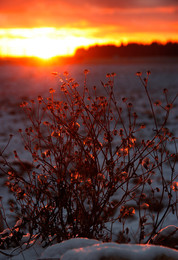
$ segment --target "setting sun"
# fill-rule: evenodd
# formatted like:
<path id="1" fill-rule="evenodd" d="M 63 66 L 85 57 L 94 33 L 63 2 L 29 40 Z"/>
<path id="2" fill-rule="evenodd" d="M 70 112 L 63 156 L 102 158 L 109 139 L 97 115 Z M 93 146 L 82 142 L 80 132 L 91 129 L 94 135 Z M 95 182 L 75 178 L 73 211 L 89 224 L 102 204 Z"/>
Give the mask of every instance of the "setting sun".
<path id="1" fill-rule="evenodd" d="M 165 43 L 166 41 L 165 37 L 161 34 L 138 32 L 134 33 L 127 33 L 129 34 L 121 33 L 118 35 L 121 37 L 117 37 L 117 33 L 113 32 L 115 29 L 114 27 L 110 27 L 107 34 L 102 38 L 98 37 L 97 34 L 102 33 L 102 29 L 96 28 L 81 29 L 77 28 L 69 29 L 71 28 L 60 28 L 60 29 L 49 27 L 43 27 L 41 28 L 24 28 L 0 29 L 0 57 L 36 57 L 40 58 L 45 59 L 51 58 L 57 56 L 69 56 L 74 55 L 77 48 L 82 47 L 87 47 L 91 45 L 113 44 L 118 45 L 122 43 L 126 44 L 129 42 L 135 42 L 150 43 L 156 40 L 156 36 L 159 37 L 159 42 Z"/>
<path id="2" fill-rule="evenodd" d="M 82 31 L 79 29 L 67 29 L 69 28 L 62 29 L 50 28 L 42 28 L 20 29 L 0 29 L 0 35 L 1 39 L 0 44 L 0 55 L 3 57 L 11 56 L 20 57 L 24 56 L 29 57 L 37 57 L 45 59 L 50 58 L 56 56 L 60 56 L 73 55 L 75 51 L 78 47 L 91 45 L 97 42 L 101 44 L 108 42 L 108 39 L 105 39 L 97 41 L 96 38 L 90 36 L 91 32 L 95 30 L 89 30 Z"/>

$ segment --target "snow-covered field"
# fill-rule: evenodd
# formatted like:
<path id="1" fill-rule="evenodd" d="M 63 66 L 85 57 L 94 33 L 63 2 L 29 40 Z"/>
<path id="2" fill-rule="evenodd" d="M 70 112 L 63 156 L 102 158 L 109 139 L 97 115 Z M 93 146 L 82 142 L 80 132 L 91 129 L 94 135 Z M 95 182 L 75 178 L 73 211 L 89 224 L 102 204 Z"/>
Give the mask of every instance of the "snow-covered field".
<path id="1" fill-rule="evenodd" d="M 116 73 L 115 87 L 118 96 L 130 98 L 140 114 L 141 118 L 147 122 L 149 127 L 149 114 L 147 104 L 143 87 L 135 74 L 138 70 L 144 73 L 149 69 L 151 72 L 150 79 L 148 84 L 153 100 L 162 99 L 162 89 L 167 88 L 171 99 L 178 93 L 178 61 L 169 59 L 153 60 L 146 61 L 143 59 L 137 63 L 133 62 L 115 65 L 73 65 L 41 67 L 4 64 L 0 65 L 0 146 L 1 152 L 5 147 L 11 134 L 13 135 L 12 140 L 6 150 L 7 157 L 10 159 L 13 152 L 16 149 L 23 158 L 24 150 L 18 132 L 18 128 L 24 128 L 27 122 L 19 106 L 20 103 L 24 100 L 35 98 L 39 95 L 46 96 L 50 87 L 57 89 L 57 82 L 50 72 L 57 72 L 62 73 L 67 70 L 71 76 L 76 79 L 79 83 L 83 84 L 84 77 L 83 70 L 88 68 L 90 72 L 87 79 L 88 86 L 100 86 L 100 80 L 105 81 L 105 75 L 112 72 Z M 118 245 L 114 243 L 104 244 L 100 242 L 91 240 L 81 240 L 77 239 L 54 246 L 49 249 L 45 250 L 38 243 L 19 255 L 11 258 L 0 253 L 0 259 L 9 259 L 16 260 L 25 259 L 27 260 L 38 259 L 42 253 L 41 259 L 61 259 L 65 260 L 70 259 L 91 259 L 95 260 L 104 259 L 154 259 L 158 255 L 162 255 L 166 254 L 171 259 L 178 259 L 178 253 L 176 250 L 153 246 L 123 245 Z M 9 210 L 8 200 L 12 196 L 8 191 L 4 183 L 7 178 L 0 173 L 0 195 L 9 225 L 13 223 L 12 213 Z M 178 100 L 176 100 L 169 122 L 169 127 L 176 137 L 178 130 L 177 126 L 178 118 L 177 112 Z M 170 225 L 178 226 L 176 215 L 170 215 L 166 220 L 163 227 Z M 17 254 L 19 249 L 1 250 L 6 253 Z M 129 224 L 134 232 L 134 220 Z M 119 227 L 116 226 L 114 230 L 117 234 Z M 119 254 L 120 258 L 115 257 Z"/>

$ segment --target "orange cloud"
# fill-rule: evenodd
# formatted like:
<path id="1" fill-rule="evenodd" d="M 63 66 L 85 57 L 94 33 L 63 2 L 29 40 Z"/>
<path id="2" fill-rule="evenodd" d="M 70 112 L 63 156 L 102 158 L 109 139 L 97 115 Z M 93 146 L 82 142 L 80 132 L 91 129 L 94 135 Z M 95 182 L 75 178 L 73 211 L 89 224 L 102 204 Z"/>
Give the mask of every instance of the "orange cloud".
<path id="1" fill-rule="evenodd" d="M 49 45 L 56 46 L 56 42 L 60 42 L 62 48 L 68 45 L 67 50 L 63 48 L 63 53 L 73 53 L 76 47 L 81 45 L 85 46 L 91 44 L 113 43 L 118 45 L 122 42 L 144 42 L 149 43 L 153 41 L 158 41 L 165 42 L 170 40 L 174 41 L 178 41 L 178 0 L 129 0 L 125 1 L 121 0 L 55 0 L 33 0 L 29 1 L 21 0 L 0 0 L 0 51 L 7 50 L 7 46 L 13 51 L 14 41 L 16 41 L 17 52 L 27 53 L 25 46 L 30 46 L 30 41 L 32 41 L 34 46 L 39 43 L 35 43 L 39 38 L 35 35 L 32 37 L 24 35 L 25 31 L 18 31 L 18 35 L 15 35 L 8 30 L 13 29 L 29 29 L 28 33 L 31 34 L 38 28 L 43 28 L 42 32 L 47 33 L 43 35 Z M 55 36 L 47 32 L 45 28 L 49 28 L 55 32 Z M 54 55 L 52 50 L 49 54 L 45 54 L 45 47 L 41 55 Z M 74 46 L 70 47 L 71 43 Z M 61 41 L 63 38 L 63 44 Z"/>
<path id="2" fill-rule="evenodd" d="M 178 20 L 178 1 L 174 0 L 134 0 L 129 0 L 125 1 L 121 0 L 85 0 L 87 1 L 79 0 L 52 0 L 33 0 L 29 1 L 19 0 L 0 0 L 0 7 L 1 12 L 0 17 L 0 28 L 25 27 L 50 27 L 48 26 L 57 27 L 61 27 L 69 25 L 72 26 L 80 23 L 80 21 L 87 21 L 90 25 L 94 26 L 96 22 L 101 25 L 105 22 L 118 24 L 118 22 L 123 25 L 126 20 L 139 20 L 141 16 L 146 15 L 145 22 L 150 17 L 157 16 L 157 20 L 163 14 L 165 20 Z"/>

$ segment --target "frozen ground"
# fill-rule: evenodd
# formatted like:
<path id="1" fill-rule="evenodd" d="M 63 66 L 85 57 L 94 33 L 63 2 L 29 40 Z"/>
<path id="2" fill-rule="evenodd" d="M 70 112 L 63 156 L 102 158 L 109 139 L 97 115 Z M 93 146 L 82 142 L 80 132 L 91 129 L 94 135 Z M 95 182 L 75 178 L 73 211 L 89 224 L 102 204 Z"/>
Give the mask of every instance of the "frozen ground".
<path id="1" fill-rule="evenodd" d="M 0 147 L 2 151 L 6 145 L 11 133 L 13 137 L 6 151 L 7 158 L 11 158 L 12 151 L 17 150 L 24 157 L 24 150 L 18 132 L 18 128 L 24 128 L 27 123 L 23 114 L 19 107 L 21 100 L 35 98 L 39 95 L 46 96 L 50 87 L 57 89 L 57 83 L 50 73 L 54 71 L 62 73 L 66 70 L 70 73 L 71 77 L 75 78 L 79 83 L 83 83 L 84 76 L 82 71 L 86 68 L 90 70 L 87 81 L 89 86 L 100 85 L 100 80 L 105 81 L 105 77 L 106 73 L 114 72 L 117 74 L 115 83 L 116 91 L 119 97 L 127 97 L 131 99 L 141 118 L 149 124 L 149 113 L 145 97 L 143 88 L 135 74 L 138 70 L 144 73 L 149 69 L 152 73 L 150 76 L 149 87 L 154 100 L 158 99 L 162 99 L 162 89 L 167 88 L 172 99 L 178 90 L 178 61 L 160 62 L 154 63 L 154 60 L 148 63 L 143 61 L 142 62 L 119 65 L 74 65 L 62 67 L 42 67 L 11 65 L 4 65 L 0 66 Z M 168 252 L 169 255 L 176 258 L 176 253 L 167 249 L 162 249 L 155 247 L 138 247 L 129 245 L 129 248 L 125 245 L 116 246 L 115 244 L 102 245 L 89 246 L 88 248 L 81 250 L 68 251 L 62 259 L 100 259 L 100 252 L 104 252 L 104 256 L 111 252 L 116 256 L 118 251 L 121 252 L 121 256 L 127 258 L 134 254 L 135 259 L 153 259 L 144 257 L 147 255 L 157 255 L 161 249 L 163 253 Z M 7 219 L 10 225 L 13 223 L 12 215 L 9 211 L 9 206 L 8 201 L 11 196 L 4 184 L 6 177 L 0 174 L 0 195 L 2 199 L 3 206 L 6 212 Z M 44 249 L 37 244 L 23 253 L 26 260 L 38 259 Z M 177 136 L 178 130 L 177 126 L 178 118 L 177 112 L 178 100 L 177 100 L 171 117 L 169 121 L 170 130 Z M 177 225 L 177 219 L 173 216 L 169 216 L 163 226 L 171 225 Z M 10 258 L 18 260 L 23 259 L 23 255 Z M 83 242 L 79 241 L 77 247 L 83 247 Z M 134 220 L 129 224 L 134 231 Z M 119 227 L 115 226 L 115 233 L 119 232 Z M 69 245 L 69 249 L 74 246 L 72 240 Z M 0 254 L 0 259 L 9 259 Z M 58 257 L 55 253 L 53 258 Z M 6 253 L 12 252 L 12 249 Z M 12 253 L 16 254 L 17 250 Z M 28 161 L 27 157 L 24 158 Z"/>

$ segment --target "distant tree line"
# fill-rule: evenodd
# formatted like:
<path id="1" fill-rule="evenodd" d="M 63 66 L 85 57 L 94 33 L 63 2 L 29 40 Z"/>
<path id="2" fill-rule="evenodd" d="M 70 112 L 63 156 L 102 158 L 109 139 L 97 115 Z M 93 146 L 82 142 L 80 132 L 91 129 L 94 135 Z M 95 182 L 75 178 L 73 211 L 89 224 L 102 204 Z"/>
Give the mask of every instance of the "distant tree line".
<path id="1" fill-rule="evenodd" d="M 156 42 L 152 42 L 154 43 L 147 45 L 134 43 L 130 43 L 127 45 L 116 46 L 114 45 L 103 45 L 101 46 L 97 45 L 89 47 L 88 49 L 82 48 L 77 49 L 75 56 L 77 58 L 83 58 L 83 57 L 91 59 L 98 58 L 104 58 L 125 57 L 136 57 L 163 56 L 178 56 L 178 43 L 168 42 L 168 43 L 164 45 Z"/>

